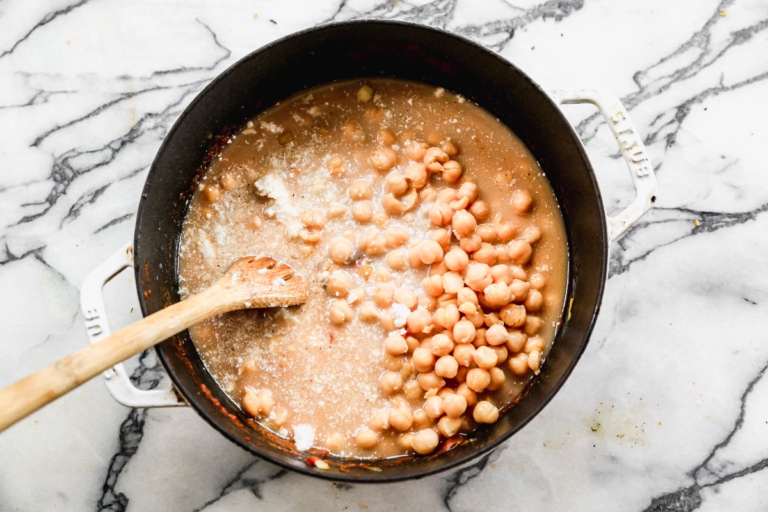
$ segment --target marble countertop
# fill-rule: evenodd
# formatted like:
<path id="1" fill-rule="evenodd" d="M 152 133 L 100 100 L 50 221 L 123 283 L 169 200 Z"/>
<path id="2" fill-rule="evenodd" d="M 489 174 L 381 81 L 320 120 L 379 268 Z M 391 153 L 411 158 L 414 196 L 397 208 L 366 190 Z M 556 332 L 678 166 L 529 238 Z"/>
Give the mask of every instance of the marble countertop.
<path id="1" fill-rule="evenodd" d="M 768 142 L 768 11 L 760 0 L 594 1 L 574 0 L 380 0 L 133 2 L 122 0 L 57 0 L 40 2 L 0 1 L 0 299 L 3 336 L 0 340 L 0 387 L 88 344 L 78 298 L 84 277 L 132 237 L 134 219 L 146 172 L 163 138 L 181 111 L 211 79 L 253 49 L 292 32 L 333 20 L 374 17 L 422 22 L 470 37 L 504 55 L 546 88 L 585 86 L 609 91 L 622 99 L 646 142 L 659 181 L 657 206 L 613 247 L 602 309 L 587 351 L 562 390 L 537 418 L 493 453 L 465 467 L 417 481 L 382 485 L 340 485 L 287 472 L 239 449 L 212 429 L 189 408 L 128 409 L 113 401 L 101 376 L 0 434 L 0 511 L 73 510 L 143 511 L 288 510 L 506 510 L 747 511 L 768 509 L 768 242 L 768 170 L 764 151 Z M 586 142 L 609 211 L 632 198 L 631 179 L 616 157 L 615 142 L 588 106 L 564 109 Z M 116 328 L 138 318 L 133 279 L 125 272 L 105 289 L 111 322 Z M 144 381 L 161 378 L 151 353 L 135 370 Z"/>

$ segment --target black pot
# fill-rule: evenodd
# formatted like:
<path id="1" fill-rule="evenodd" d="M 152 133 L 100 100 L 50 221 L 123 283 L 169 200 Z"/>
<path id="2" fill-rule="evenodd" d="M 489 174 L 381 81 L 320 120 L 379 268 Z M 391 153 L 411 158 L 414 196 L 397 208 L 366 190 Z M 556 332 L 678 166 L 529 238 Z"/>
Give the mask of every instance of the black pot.
<path id="1" fill-rule="evenodd" d="M 205 369 L 186 331 L 158 346 L 158 353 L 179 392 L 202 417 L 236 444 L 272 462 L 303 473 L 336 480 L 380 482 L 416 478 L 454 467 L 493 449 L 514 434 L 542 410 L 563 384 L 585 349 L 599 309 L 606 275 L 608 248 L 606 217 L 593 170 L 576 134 L 554 102 L 520 70 L 496 54 L 468 40 L 432 28 L 400 22 L 362 21 L 326 25 L 294 34 L 255 51 L 218 76 L 184 111 L 163 143 L 150 170 L 139 207 L 134 241 L 137 289 L 145 316 L 177 301 L 177 253 L 181 228 L 196 178 L 216 147 L 210 136 L 223 133 L 274 104 L 305 89 L 333 81 L 364 77 L 394 77 L 440 86 L 465 96 L 496 116 L 519 136 L 537 158 L 551 183 L 564 216 L 570 260 L 566 304 L 571 304 L 540 374 L 521 401 L 503 415 L 496 424 L 475 431 L 468 440 L 433 456 L 370 463 L 331 463 L 331 470 L 319 470 L 305 462 L 306 454 L 297 453 L 292 446 L 253 424 L 217 385 Z"/>

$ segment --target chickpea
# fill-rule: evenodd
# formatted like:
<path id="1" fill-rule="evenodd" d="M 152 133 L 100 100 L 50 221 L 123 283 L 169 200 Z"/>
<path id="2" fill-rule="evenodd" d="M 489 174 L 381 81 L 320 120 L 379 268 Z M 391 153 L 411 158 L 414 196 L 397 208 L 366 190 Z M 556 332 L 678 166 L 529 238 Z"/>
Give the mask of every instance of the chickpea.
<path id="1" fill-rule="evenodd" d="M 477 401 L 477 393 L 471 389 L 469 387 L 465 381 L 458 386 L 456 390 L 456 394 L 461 396 L 465 398 L 468 407 L 474 406 Z"/>
<path id="2" fill-rule="evenodd" d="M 523 281 L 527 281 L 527 274 L 525 270 L 521 266 L 512 264 L 514 265 L 509 265 L 510 272 L 513 278 L 514 279 L 518 279 Z"/>
<path id="3" fill-rule="evenodd" d="M 527 315 L 524 327 L 524 331 L 529 337 L 537 334 L 541 328 L 543 324 L 542 319 L 538 317 Z"/>
<path id="4" fill-rule="evenodd" d="M 417 409 L 413 411 L 413 423 L 412 428 L 416 429 L 420 429 L 425 428 L 432 425 L 433 421 L 425 412 L 424 409 Z M 420 396 L 424 391 L 417 385 L 416 381 L 411 381 L 418 386 Z"/>
<path id="5" fill-rule="evenodd" d="M 491 346 L 491 347 L 495 352 L 497 356 L 497 365 L 500 365 L 508 359 L 508 351 L 505 344 L 501 344 L 503 345 Z"/>
<path id="6" fill-rule="evenodd" d="M 389 253 L 388 253 L 385 259 L 386 264 L 393 270 L 400 271 L 406 269 L 408 265 L 408 256 L 407 252 L 403 249 L 398 249 Z"/>
<path id="7" fill-rule="evenodd" d="M 536 243 L 541 239 L 542 233 L 540 229 L 536 226 L 530 226 L 526 228 L 522 235 L 522 238 L 532 245 Z"/>
<path id="8" fill-rule="evenodd" d="M 432 275 L 427 277 L 422 280 L 422 285 L 426 294 L 432 297 L 439 297 L 444 293 L 444 289 L 443 285 L 442 276 L 438 275 Z"/>
<path id="9" fill-rule="evenodd" d="M 462 420 L 459 418 L 451 418 L 447 416 L 443 416 L 438 422 L 438 429 L 444 437 L 449 438 L 455 436 L 459 431 L 462 425 Z"/>
<path id="10" fill-rule="evenodd" d="M 331 304 L 329 310 L 329 317 L 331 322 L 336 325 L 341 325 L 351 320 L 353 316 L 353 312 L 352 309 L 345 299 L 336 299 Z"/>
<path id="11" fill-rule="evenodd" d="M 428 342 L 428 347 L 432 354 L 437 357 L 444 356 L 451 353 L 454 347 L 453 341 L 445 334 L 435 334 Z"/>
<path id="12" fill-rule="evenodd" d="M 240 177 L 234 172 L 226 172 L 221 175 L 219 179 L 221 186 L 224 190 L 229 191 L 236 189 L 240 184 Z"/>
<path id="13" fill-rule="evenodd" d="M 342 156 L 338 155 L 334 155 L 327 160 L 326 166 L 330 172 L 334 176 L 338 176 L 344 173 L 344 160 Z"/>
<path id="14" fill-rule="evenodd" d="M 389 412 L 389 424 L 398 431 L 406 431 L 410 429 L 413 423 L 414 418 L 413 416 L 413 412 L 408 406 L 392 408 Z"/>
<path id="15" fill-rule="evenodd" d="M 480 237 L 483 242 L 491 244 L 498 240 L 498 236 L 496 228 L 493 224 L 479 224 L 476 229 L 475 233 Z"/>
<path id="16" fill-rule="evenodd" d="M 502 321 L 507 325 L 511 327 L 520 327 L 525 325 L 527 315 L 524 305 L 510 304 L 501 309 L 499 314 Z"/>
<path id="17" fill-rule="evenodd" d="M 348 196 L 354 201 L 365 200 L 369 200 L 373 197 L 373 192 L 371 183 L 367 180 L 358 180 L 353 183 L 350 187 L 348 191 Z"/>
<path id="18" fill-rule="evenodd" d="M 430 396 L 425 402 L 423 406 L 423 410 L 427 417 L 433 420 L 437 419 L 444 414 L 443 402 L 443 398 L 439 396 L 435 395 L 436 396 Z"/>
<path id="19" fill-rule="evenodd" d="M 510 285 L 510 290 L 514 297 L 513 301 L 519 302 L 523 302 L 527 297 L 529 293 L 530 288 L 530 284 L 528 282 L 518 279 L 513 279 Z"/>
<path id="20" fill-rule="evenodd" d="M 417 161 L 421 161 L 424 157 L 428 146 L 425 142 L 413 141 L 406 146 L 406 155 L 410 160 Z"/>
<path id="21" fill-rule="evenodd" d="M 499 417 L 499 411 L 491 402 L 484 400 L 476 404 L 473 410 L 473 418 L 477 423 L 486 424 L 491 424 L 496 422 Z"/>
<path id="22" fill-rule="evenodd" d="M 373 323 L 379 321 L 379 313 L 375 305 L 372 301 L 366 301 L 361 305 L 358 313 L 358 317 L 362 322 L 367 323 Z"/>
<path id="23" fill-rule="evenodd" d="M 476 234 L 471 235 L 471 236 L 460 239 L 459 244 L 461 249 L 468 253 L 474 253 L 482 247 L 482 239 Z"/>
<path id="24" fill-rule="evenodd" d="M 448 183 L 454 183 L 459 180 L 463 172 L 463 168 L 460 163 L 454 160 L 450 160 L 444 164 L 441 176 L 444 181 Z"/>
<path id="25" fill-rule="evenodd" d="M 437 200 L 446 203 L 450 203 L 455 200 L 456 200 L 457 196 L 457 190 L 453 188 L 449 187 L 445 187 L 440 189 L 439 188 Z"/>
<path id="26" fill-rule="evenodd" d="M 381 204 L 385 212 L 390 215 L 398 215 L 402 214 L 403 210 L 403 205 L 392 193 L 388 193 L 383 196 L 381 200 Z"/>
<path id="27" fill-rule="evenodd" d="M 420 386 L 424 391 L 428 391 L 431 389 L 439 389 L 445 385 L 445 381 L 433 371 L 429 372 L 421 373 L 418 375 L 417 380 Z"/>
<path id="28" fill-rule="evenodd" d="M 412 352 L 419 348 L 421 343 L 416 337 L 412 336 L 406 336 L 406 342 L 408 346 L 408 352 Z"/>
<path id="29" fill-rule="evenodd" d="M 396 152 L 390 147 L 385 147 L 376 148 L 370 157 L 369 160 L 374 169 L 380 172 L 388 171 L 390 169 L 397 163 L 398 158 Z"/>
<path id="30" fill-rule="evenodd" d="M 452 330 L 454 326 L 459 320 L 460 314 L 456 305 L 454 304 L 448 304 L 443 307 L 439 307 L 433 316 L 433 322 L 447 330 Z"/>
<path id="31" fill-rule="evenodd" d="M 410 181 L 411 186 L 415 189 L 419 190 L 425 187 L 428 181 L 428 173 L 423 163 L 412 163 L 404 169 L 403 174 L 406 179 Z M 427 202 L 422 199 L 422 201 Z"/>
<path id="32" fill-rule="evenodd" d="M 519 213 L 525 213 L 529 212 L 532 208 L 533 204 L 533 200 L 530 193 L 528 191 L 521 189 L 514 192 L 512 196 L 512 205 L 515 210 Z"/>
<path id="33" fill-rule="evenodd" d="M 487 370 L 480 368 L 472 368 L 467 372 L 466 382 L 467 386 L 472 390 L 479 393 L 485 390 L 491 381 L 489 372 Z"/>
<path id="34" fill-rule="evenodd" d="M 473 360 L 477 367 L 485 370 L 489 370 L 497 365 L 498 361 L 496 352 L 490 346 L 481 346 L 474 351 L 473 356 Z"/>
<path id="35" fill-rule="evenodd" d="M 413 355 L 411 357 L 411 363 L 413 363 L 413 368 L 418 372 L 426 373 L 427 372 L 431 372 L 435 365 L 435 356 L 433 355 L 431 350 L 425 347 L 420 347 L 413 351 Z"/>
<path id="36" fill-rule="evenodd" d="M 389 249 L 400 247 L 406 243 L 409 239 L 409 234 L 407 230 L 401 226 L 395 225 L 389 225 L 384 232 L 386 247 Z"/>
<path id="37" fill-rule="evenodd" d="M 437 447 L 439 443 L 439 436 L 433 429 L 425 429 L 415 433 L 411 441 L 411 445 L 414 451 L 421 455 L 426 455 L 434 451 Z"/>
<path id="38" fill-rule="evenodd" d="M 472 263 L 467 266 L 465 281 L 466 286 L 475 291 L 481 291 L 494 282 L 490 272 L 490 268 L 487 264 L 481 263 Z"/>
<path id="39" fill-rule="evenodd" d="M 355 250 L 353 242 L 342 236 L 337 236 L 331 240 L 328 252 L 330 259 L 335 263 L 339 265 L 347 263 L 352 257 Z"/>
<path id="40" fill-rule="evenodd" d="M 385 353 L 382 359 L 382 364 L 385 369 L 391 371 L 400 371 L 402 375 L 403 363 L 403 358 L 386 353 Z M 385 348 L 386 351 L 386 345 Z"/>
<path id="41" fill-rule="evenodd" d="M 367 428 L 363 428 L 365 429 L 360 430 L 356 436 L 355 441 L 358 446 L 363 449 L 371 449 L 375 447 L 378 443 L 379 439 L 377 433 Z"/>
<path id="42" fill-rule="evenodd" d="M 393 145 L 397 142 L 397 138 L 391 130 L 387 129 L 378 130 L 377 139 L 382 145 L 389 146 Z"/>
<path id="43" fill-rule="evenodd" d="M 221 198 L 222 193 L 220 187 L 213 185 L 209 185 L 205 187 L 205 188 L 203 193 L 207 201 L 212 204 L 218 202 Z"/>
<path id="44" fill-rule="evenodd" d="M 426 308 L 419 307 L 407 317 L 406 324 L 409 331 L 417 334 L 430 332 L 433 325 L 432 316 Z"/>
<path id="45" fill-rule="evenodd" d="M 460 198 L 456 197 L 458 198 L 450 202 L 449 205 L 454 212 L 457 211 L 466 209 L 469 205 L 469 201 L 466 197 Z"/>
<path id="46" fill-rule="evenodd" d="M 503 283 L 508 286 L 512 283 L 513 279 L 511 272 L 508 265 L 503 264 L 499 264 L 494 266 L 490 270 L 491 274 L 495 283 Z M 514 296 L 514 291 L 512 293 Z"/>
<path id="47" fill-rule="evenodd" d="M 443 398 L 443 408 L 447 417 L 452 418 L 460 418 L 462 414 L 466 411 L 468 404 L 465 396 L 456 392 L 448 395 Z"/>
<path id="48" fill-rule="evenodd" d="M 411 401 L 415 401 L 420 399 L 423 395 L 423 391 L 420 386 L 416 380 L 410 380 L 405 382 L 403 386 L 403 393 L 406 398 Z"/>
<path id="49" fill-rule="evenodd" d="M 533 350 L 528 356 L 528 366 L 534 373 L 538 375 L 539 373 L 541 361 L 541 352 L 537 350 Z"/>
<path id="50" fill-rule="evenodd" d="M 366 247 L 364 250 L 366 255 L 370 257 L 375 257 L 380 256 L 386 253 L 386 243 L 383 234 L 377 232 L 375 236 L 368 242 Z"/>
<path id="51" fill-rule="evenodd" d="M 419 194 L 419 198 L 422 203 L 428 203 L 437 201 L 438 192 L 435 188 L 429 185 L 422 189 Z M 426 173 L 426 169 L 424 172 Z"/>
<path id="52" fill-rule="evenodd" d="M 268 416 L 274 406 L 274 400 L 271 391 L 265 390 L 257 391 L 250 387 L 246 386 L 244 390 L 244 395 L 242 401 L 242 406 L 246 413 L 253 417 Z"/>
<path id="53" fill-rule="evenodd" d="M 469 212 L 474 216 L 478 223 L 486 222 L 490 216 L 491 212 L 490 208 L 486 202 L 482 200 L 475 200 L 469 208 Z"/>
<path id="54" fill-rule="evenodd" d="M 495 265 L 497 262 L 497 253 L 495 248 L 493 245 L 486 243 L 482 243 L 479 249 L 474 252 L 472 256 L 472 260 L 491 266 Z"/>
<path id="55" fill-rule="evenodd" d="M 472 235 L 477 225 L 477 222 L 474 216 L 465 210 L 459 210 L 452 216 L 451 224 L 454 232 L 458 238 L 463 238 Z"/>
<path id="56" fill-rule="evenodd" d="M 346 212 L 346 206 L 340 203 L 333 203 L 328 207 L 327 214 L 327 219 L 334 219 L 343 217 Z"/>
<path id="57" fill-rule="evenodd" d="M 360 223 L 366 223 L 372 220 L 373 214 L 373 205 L 371 201 L 358 201 L 352 204 L 351 211 L 352 215 L 354 219 Z"/>
<path id="58" fill-rule="evenodd" d="M 419 258 L 425 265 L 429 265 L 442 262 L 443 258 L 443 250 L 439 243 L 433 240 L 428 240 L 419 245 Z"/>
<path id="59" fill-rule="evenodd" d="M 389 426 L 389 421 L 388 417 L 389 415 L 387 410 L 379 410 L 374 413 L 369 423 L 369 427 L 372 431 L 379 432 L 386 430 Z"/>
<path id="60" fill-rule="evenodd" d="M 445 140 L 440 146 L 441 150 L 446 153 L 449 157 L 453 157 L 457 155 L 459 151 L 456 145 L 450 140 Z"/>
<path id="61" fill-rule="evenodd" d="M 457 300 L 459 304 L 470 303 L 475 305 L 479 305 L 479 301 L 476 293 L 471 288 L 465 287 L 457 292 Z"/>
<path id="62" fill-rule="evenodd" d="M 395 290 L 394 301 L 397 303 L 401 304 L 411 310 L 415 309 L 418 303 L 418 299 L 416 293 L 409 288 L 405 287 L 400 287 Z"/>
<path id="63" fill-rule="evenodd" d="M 383 327 L 385 331 L 393 331 L 399 328 L 399 326 L 396 326 L 395 323 L 396 318 L 393 312 L 387 311 L 383 311 L 379 316 L 379 324 Z"/>
<path id="64" fill-rule="evenodd" d="M 395 287 L 391 284 L 382 284 L 376 286 L 374 290 L 373 300 L 376 305 L 381 308 L 384 309 L 391 307 L 391 306 L 394 301 Z"/>
<path id="65" fill-rule="evenodd" d="M 452 355 L 459 365 L 464 367 L 468 367 L 474 362 L 473 355 L 476 349 L 471 343 L 466 343 L 464 344 L 457 344 L 454 348 Z"/>
<path id="66" fill-rule="evenodd" d="M 408 190 L 409 186 L 408 180 L 402 173 L 396 172 L 392 172 L 386 178 L 384 186 L 385 191 L 390 193 L 396 196 L 400 196 Z"/>
<path id="67" fill-rule="evenodd" d="M 476 184 L 470 181 L 466 181 L 462 183 L 457 192 L 457 198 L 466 198 L 468 201 L 468 203 L 472 203 L 477 199 L 478 195 L 478 188 Z"/>
<path id="68" fill-rule="evenodd" d="M 512 294 L 511 290 L 503 281 L 498 283 L 492 283 L 483 290 L 486 303 L 491 307 L 500 307 L 508 305 L 514 297 Z"/>
<path id="69" fill-rule="evenodd" d="M 384 345 L 385 351 L 389 354 L 395 356 L 406 354 L 408 351 L 408 345 L 404 337 L 398 334 L 393 333 L 388 336 L 385 340 Z"/>
<path id="70" fill-rule="evenodd" d="M 525 306 L 528 312 L 540 312 L 544 305 L 544 299 L 543 294 L 539 291 L 534 289 L 529 292 L 528 296 L 525 300 Z"/>
<path id="71" fill-rule="evenodd" d="M 428 214 L 431 222 L 437 226 L 442 226 L 451 223 L 454 213 L 450 206 L 446 203 L 438 201 L 430 208 Z"/>
<path id="72" fill-rule="evenodd" d="M 308 209 L 302 213 L 301 218 L 302 223 L 310 230 L 316 230 L 323 229 L 326 223 L 326 218 L 324 212 L 320 210 L 314 209 Z"/>
<path id="73" fill-rule="evenodd" d="M 511 260 L 516 263 L 522 265 L 528 263 L 532 255 L 532 247 L 527 241 L 520 239 L 509 242 L 508 247 L 508 254 Z"/>
<path id="74" fill-rule="evenodd" d="M 528 355 L 524 353 L 520 353 L 508 359 L 507 364 L 512 373 L 518 376 L 524 376 L 528 373 L 529 369 L 528 362 Z"/>
<path id="75" fill-rule="evenodd" d="M 501 388 L 504 384 L 506 380 L 506 376 L 504 371 L 500 367 L 495 367 L 491 369 L 490 368 L 489 372 L 491 376 L 491 382 L 486 389 L 489 391 L 495 391 Z"/>
<path id="76" fill-rule="evenodd" d="M 527 341 L 527 335 L 521 331 L 517 330 L 508 331 L 509 336 L 506 343 L 506 346 L 509 351 L 514 353 L 522 351 Z"/>
<path id="77" fill-rule="evenodd" d="M 380 378 L 380 386 L 383 393 L 390 395 L 398 392 L 402 390 L 403 384 L 402 376 L 399 372 L 385 371 Z"/>
<path id="78" fill-rule="evenodd" d="M 446 308 L 452 306 L 457 308 L 456 295 L 446 292 L 437 298 L 437 308 L 435 311 L 435 314 L 439 308 Z M 433 317 L 434 320 L 434 313 Z"/>
<path id="79" fill-rule="evenodd" d="M 374 213 L 372 220 L 377 227 L 382 228 L 390 221 L 390 217 L 385 211 L 379 210 Z"/>
<path id="80" fill-rule="evenodd" d="M 529 280 L 531 287 L 537 290 L 542 290 L 546 286 L 547 282 L 547 278 L 543 273 L 536 272 L 531 275 Z"/>
<path id="81" fill-rule="evenodd" d="M 502 324 L 493 324 L 486 330 L 485 337 L 487 343 L 492 346 L 497 346 L 506 343 L 508 337 L 508 333 L 506 327 Z"/>
<path id="82" fill-rule="evenodd" d="M 351 277 L 345 272 L 340 270 L 336 270 L 330 274 L 328 278 L 327 286 L 328 292 L 335 297 L 345 298 L 348 296 L 351 285 Z"/>
<path id="83" fill-rule="evenodd" d="M 474 340 L 476 333 L 476 329 L 472 323 L 469 320 L 463 319 L 454 324 L 453 331 L 454 340 L 460 344 L 470 343 Z"/>
<path id="84" fill-rule="evenodd" d="M 444 162 L 445 163 L 449 160 L 449 156 L 442 150 L 436 147 L 430 147 L 425 152 L 423 160 L 427 170 L 434 173 L 442 171 Z"/>
<path id="85" fill-rule="evenodd" d="M 443 261 L 435 264 L 431 265 L 430 270 L 430 275 L 434 275 L 441 276 L 448 272 L 447 266 L 446 268 Z"/>
<path id="86" fill-rule="evenodd" d="M 445 272 L 442 276 L 443 290 L 444 288 L 445 293 L 455 295 L 464 288 L 464 280 L 459 272 L 452 271 L 450 272 Z"/>
<path id="87" fill-rule="evenodd" d="M 441 356 L 436 362 L 434 369 L 436 375 L 447 379 L 454 378 L 456 375 L 459 367 L 458 363 L 454 357 L 450 355 Z"/>

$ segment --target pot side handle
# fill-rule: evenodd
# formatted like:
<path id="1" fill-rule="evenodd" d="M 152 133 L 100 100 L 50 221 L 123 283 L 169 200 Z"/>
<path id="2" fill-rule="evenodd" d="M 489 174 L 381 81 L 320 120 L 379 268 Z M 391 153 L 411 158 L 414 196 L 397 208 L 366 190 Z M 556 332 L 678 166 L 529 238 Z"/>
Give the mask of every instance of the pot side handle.
<path id="1" fill-rule="evenodd" d="M 81 289 L 80 300 L 87 336 L 91 344 L 97 343 L 111 334 L 103 298 L 103 289 L 104 285 L 125 269 L 134 265 L 132 244 L 128 243 L 102 263 L 86 276 Z M 116 401 L 128 407 L 157 407 L 182 406 L 187 404 L 175 393 L 173 388 L 164 389 L 142 390 L 135 386 L 131 381 L 123 364 L 119 363 L 108 370 L 104 372 L 107 388 Z"/>
<path id="2" fill-rule="evenodd" d="M 562 90 L 550 90 L 550 96 L 559 104 L 571 104 L 590 103 L 599 110 L 617 141 L 622 155 L 630 171 L 636 193 L 635 200 L 622 211 L 612 216 L 607 216 L 609 242 L 613 243 L 631 227 L 651 208 L 656 199 L 657 185 L 655 174 L 642 139 L 621 102 L 617 98 L 595 90 L 588 89 Z"/>

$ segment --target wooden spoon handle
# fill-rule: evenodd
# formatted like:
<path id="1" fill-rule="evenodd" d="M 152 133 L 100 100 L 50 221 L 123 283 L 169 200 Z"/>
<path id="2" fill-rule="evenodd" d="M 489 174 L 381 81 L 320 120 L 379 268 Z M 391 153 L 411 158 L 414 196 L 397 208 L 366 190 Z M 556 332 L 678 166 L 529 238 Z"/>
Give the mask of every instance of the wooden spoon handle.
<path id="1" fill-rule="evenodd" d="M 219 287 L 214 286 L 196 295 L 167 307 L 110 335 L 97 343 L 88 346 L 30 375 L 0 391 L 0 432 L 48 403 L 65 394 L 114 365 L 207 318 L 234 309 L 226 292 Z"/>

